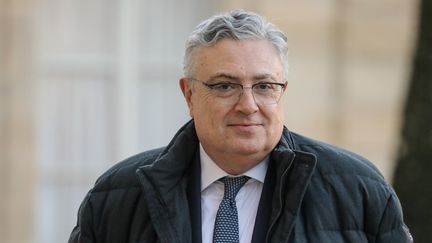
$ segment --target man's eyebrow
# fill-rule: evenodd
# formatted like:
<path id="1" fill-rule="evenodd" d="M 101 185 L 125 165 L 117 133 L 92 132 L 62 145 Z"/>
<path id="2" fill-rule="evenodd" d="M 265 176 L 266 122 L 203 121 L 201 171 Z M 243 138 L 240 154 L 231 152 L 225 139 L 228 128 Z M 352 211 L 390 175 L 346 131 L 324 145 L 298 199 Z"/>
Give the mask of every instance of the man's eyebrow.
<path id="1" fill-rule="evenodd" d="M 259 74 L 254 76 L 253 79 L 256 80 L 261 80 L 270 79 L 275 82 L 277 82 L 277 80 L 273 75 L 266 73 L 262 74 Z"/>
<path id="2" fill-rule="evenodd" d="M 237 76 L 228 73 L 222 72 L 221 73 L 217 73 L 214 75 L 210 77 L 208 81 L 216 81 L 221 78 L 226 80 L 236 82 L 240 82 L 241 80 L 241 78 Z M 256 81 L 265 80 L 271 79 L 274 83 L 275 82 L 279 81 L 272 75 L 268 73 L 263 73 L 261 74 L 253 75 L 252 80 Z"/>
<path id="3" fill-rule="evenodd" d="M 219 78 L 228 79 L 230 81 L 239 81 L 240 79 L 240 78 L 230 74 L 226 73 L 216 73 L 216 74 L 210 77 L 209 80 L 209 81 L 213 81 L 219 79 Z"/>

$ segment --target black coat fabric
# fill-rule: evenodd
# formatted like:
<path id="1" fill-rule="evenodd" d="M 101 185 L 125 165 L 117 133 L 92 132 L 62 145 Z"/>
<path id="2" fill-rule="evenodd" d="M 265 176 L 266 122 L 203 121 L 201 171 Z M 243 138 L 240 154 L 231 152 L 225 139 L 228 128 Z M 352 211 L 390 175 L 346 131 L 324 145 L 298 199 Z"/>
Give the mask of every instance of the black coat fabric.
<path id="1" fill-rule="evenodd" d="M 298 242 L 325 243 L 352 242 L 399 243 L 412 242 L 410 235 L 403 221 L 401 208 L 397 196 L 378 171 L 371 163 L 356 154 L 307 138 L 284 129 L 280 142 L 271 154 L 272 179 L 274 180 L 274 189 L 269 198 L 264 206 L 269 212 L 268 225 L 264 230 L 263 239 L 255 242 Z M 77 224 L 70 236 L 69 243 L 112 242 L 148 242 L 181 243 L 196 242 L 196 232 L 200 232 L 191 220 L 191 213 L 199 209 L 190 206 L 190 196 L 187 191 L 191 185 L 191 178 L 196 178 L 192 165 L 195 160 L 199 143 L 196 135 L 193 120 L 180 129 L 168 146 L 139 154 L 117 164 L 100 177 L 85 198 L 80 207 Z M 255 228 L 260 228 L 261 220 L 258 215 Z"/>

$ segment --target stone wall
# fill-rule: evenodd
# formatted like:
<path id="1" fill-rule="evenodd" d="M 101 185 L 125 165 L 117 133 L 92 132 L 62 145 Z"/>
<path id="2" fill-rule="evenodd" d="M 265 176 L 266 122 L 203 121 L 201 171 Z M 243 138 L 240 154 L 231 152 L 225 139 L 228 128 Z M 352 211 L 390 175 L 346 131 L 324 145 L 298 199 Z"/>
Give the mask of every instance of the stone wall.
<path id="1" fill-rule="evenodd" d="M 146 1 L 24 0 L 0 0 L 0 238 L 2 242 L 65 242 L 75 222 L 79 203 L 98 176 L 117 161 L 136 152 L 165 144 L 181 124 L 188 119 L 187 110 L 176 81 L 182 74 L 181 65 L 184 39 L 198 22 L 211 14 L 234 8 L 240 8 L 257 11 L 284 30 L 288 36 L 290 65 L 289 87 L 283 101 L 286 106 L 287 125 L 291 130 L 350 149 L 371 159 L 382 171 L 387 178 L 391 179 L 395 146 L 398 142 L 399 116 L 409 70 L 417 1 L 403 0 L 330 0 L 211 1 L 189 0 L 173 4 L 166 1 Z"/>

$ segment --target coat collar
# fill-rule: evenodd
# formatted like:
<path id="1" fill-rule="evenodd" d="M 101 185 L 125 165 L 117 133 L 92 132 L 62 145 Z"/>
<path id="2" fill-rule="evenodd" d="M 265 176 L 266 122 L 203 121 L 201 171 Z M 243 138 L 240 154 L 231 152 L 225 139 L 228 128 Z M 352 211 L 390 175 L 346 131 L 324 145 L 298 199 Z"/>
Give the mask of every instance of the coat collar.
<path id="1" fill-rule="evenodd" d="M 191 163 L 198 148 L 199 142 L 195 130 L 193 120 L 191 120 L 182 127 L 163 151 L 153 163 L 139 168 L 138 171 L 144 173 L 146 177 L 158 191 L 161 196 L 162 196 L 171 191 L 181 180 Z"/>
<path id="2" fill-rule="evenodd" d="M 199 148 L 199 141 L 196 134 L 194 122 L 195 121 L 191 120 L 179 130 L 171 141 L 164 150 L 152 164 L 141 167 L 138 170 L 146 174 L 146 176 L 159 191 L 161 195 L 164 195 L 177 185 L 184 175 L 184 173 L 190 166 L 195 154 Z M 285 158 L 293 156 L 296 146 L 290 133 L 286 127 L 284 127 L 281 139 L 271 154 L 276 160 L 281 162 L 278 171 L 282 171 L 289 166 L 289 161 L 281 158 Z"/>

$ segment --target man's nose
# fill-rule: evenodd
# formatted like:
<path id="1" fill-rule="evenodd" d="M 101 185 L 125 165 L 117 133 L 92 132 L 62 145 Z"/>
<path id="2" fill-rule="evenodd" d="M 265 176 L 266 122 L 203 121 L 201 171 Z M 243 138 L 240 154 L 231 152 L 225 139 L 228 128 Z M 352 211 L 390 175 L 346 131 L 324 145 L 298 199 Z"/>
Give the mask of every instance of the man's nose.
<path id="1" fill-rule="evenodd" d="M 249 87 L 244 87 L 242 91 L 239 95 L 239 99 L 235 106 L 235 110 L 246 114 L 250 114 L 255 113 L 259 109 L 258 105 L 255 100 L 252 89 Z"/>

